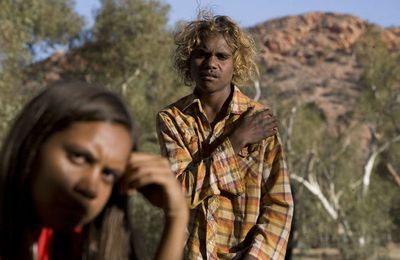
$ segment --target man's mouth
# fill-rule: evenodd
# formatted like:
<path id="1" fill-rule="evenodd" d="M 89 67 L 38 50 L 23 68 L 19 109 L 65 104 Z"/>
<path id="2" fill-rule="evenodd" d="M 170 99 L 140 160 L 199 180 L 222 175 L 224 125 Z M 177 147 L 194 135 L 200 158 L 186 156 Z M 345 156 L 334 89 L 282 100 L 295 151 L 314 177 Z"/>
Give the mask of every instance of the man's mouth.
<path id="1" fill-rule="evenodd" d="M 209 80 L 213 80 L 218 78 L 218 75 L 216 73 L 208 72 L 201 72 L 200 75 L 201 78 Z"/>

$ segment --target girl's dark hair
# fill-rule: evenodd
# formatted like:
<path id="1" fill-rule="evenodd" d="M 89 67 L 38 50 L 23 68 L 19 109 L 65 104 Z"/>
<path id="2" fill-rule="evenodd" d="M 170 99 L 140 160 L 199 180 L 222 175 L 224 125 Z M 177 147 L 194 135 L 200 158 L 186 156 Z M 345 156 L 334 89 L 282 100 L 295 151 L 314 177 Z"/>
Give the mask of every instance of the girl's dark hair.
<path id="1" fill-rule="evenodd" d="M 9 133 L 5 138 L 0 151 L 0 259 L 32 259 L 32 254 L 28 245 L 27 229 L 32 228 L 33 211 L 30 195 L 30 173 L 39 150 L 45 141 L 52 135 L 57 132 L 65 129 L 75 122 L 90 121 L 104 121 L 123 125 L 130 133 L 134 132 L 134 126 L 130 114 L 120 97 L 105 88 L 84 82 L 59 82 L 46 88 L 23 107 L 10 128 Z M 86 259 L 124 259 L 129 258 L 129 232 L 126 226 L 126 205 L 121 199 L 117 199 L 118 194 L 114 191 L 108 203 L 100 215 L 83 230 L 84 240 L 85 241 L 83 251 Z"/>

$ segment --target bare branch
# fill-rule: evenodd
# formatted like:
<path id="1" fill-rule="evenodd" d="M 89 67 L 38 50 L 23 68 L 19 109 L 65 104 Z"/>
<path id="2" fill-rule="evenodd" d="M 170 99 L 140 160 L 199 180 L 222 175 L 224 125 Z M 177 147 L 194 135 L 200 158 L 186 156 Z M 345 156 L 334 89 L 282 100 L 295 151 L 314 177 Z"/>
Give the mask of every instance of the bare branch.
<path id="1" fill-rule="evenodd" d="M 337 210 L 335 210 L 334 206 L 331 204 L 322 192 L 320 188 L 320 186 L 317 181 L 313 176 L 314 175 L 309 175 L 309 180 L 307 180 L 302 177 L 295 174 L 291 174 L 292 179 L 297 181 L 302 184 L 313 194 L 319 199 L 325 209 L 331 217 L 332 219 L 337 220 L 338 218 L 338 214 Z"/>
<path id="2" fill-rule="evenodd" d="M 121 85 L 121 90 L 123 95 L 126 95 L 127 88 L 129 83 L 133 81 L 140 73 L 140 69 L 136 69 L 134 73 L 125 80 L 124 81 Z"/>
<path id="3" fill-rule="evenodd" d="M 259 100 L 261 96 L 261 92 L 260 83 L 258 79 L 254 81 L 254 85 L 256 92 L 256 93 L 253 99 L 256 101 L 260 101 Z"/>
<path id="4" fill-rule="evenodd" d="M 379 154 L 377 151 L 375 151 L 371 153 L 364 167 L 363 184 L 363 193 L 365 196 L 367 192 L 370 184 L 370 179 L 372 174 L 372 170 L 376 159 Z"/>
<path id="5" fill-rule="evenodd" d="M 400 176 L 396 171 L 392 165 L 391 163 L 387 163 L 386 166 L 386 167 L 388 170 L 390 174 L 394 179 L 395 183 L 400 187 Z"/>
<path id="6" fill-rule="evenodd" d="M 364 167 L 363 184 L 363 193 L 364 197 L 367 194 L 370 183 L 370 179 L 372 174 L 373 167 L 377 158 L 377 156 L 386 150 L 393 144 L 399 141 L 400 141 L 400 135 L 398 135 L 377 148 L 373 145 L 371 145 L 370 152 L 370 154 Z M 375 134 L 373 130 L 371 130 L 374 139 Z"/>
<path id="7" fill-rule="evenodd" d="M 290 115 L 288 119 L 288 123 L 286 127 L 287 132 L 286 143 L 287 144 L 286 147 L 288 151 L 291 151 L 291 138 L 293 130 L 294 121 L 298 107 L 297 105 L 293 107 L 292 107 Z"/>

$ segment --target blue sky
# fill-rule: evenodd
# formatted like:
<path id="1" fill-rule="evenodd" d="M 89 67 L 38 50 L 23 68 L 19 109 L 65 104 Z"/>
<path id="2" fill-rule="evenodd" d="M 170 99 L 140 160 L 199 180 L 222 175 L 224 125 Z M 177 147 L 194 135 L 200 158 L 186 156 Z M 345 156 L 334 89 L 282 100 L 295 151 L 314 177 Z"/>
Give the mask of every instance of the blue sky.
<path id="1" fill-rule="evenodd" d="M 384 27 L 393 26 L 400 26 L 400 0 L 268 0 L 194 0 L 161 0 L 171 6 L 169 17 L 169 24 L 172 25 L 179 20 L 190 20 L 195 18 L 198 7 L 208 7 L 212 9 L 215 14 L 222 14 L 230 16 L 242 26 L 247 27 L 271 19 L 289 15 L 295 15 L 313 11 L 333 12 L 351 14 Z M 89 25 L 92 23 L 92 10 L 96 8 L 100 5 L 99 0 L 75 0 L 76 4 L 76 10 L 86 17 Z"/>

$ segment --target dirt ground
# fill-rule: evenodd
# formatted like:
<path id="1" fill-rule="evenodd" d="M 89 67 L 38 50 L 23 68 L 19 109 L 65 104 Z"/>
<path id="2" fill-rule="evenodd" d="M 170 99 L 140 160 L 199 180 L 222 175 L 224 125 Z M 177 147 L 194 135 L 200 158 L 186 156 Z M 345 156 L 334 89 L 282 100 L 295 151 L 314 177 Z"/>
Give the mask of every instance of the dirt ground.
<path id="1" fill-rule="evenodd" d="M 340 254 L 338 249 L 332 248 L 323 248 L 303 250 L 296 248 L 293 251 L 292 260 L 340 260 Z M 385 248 L 380 249 L 378 253 L 376 259 L 395 260 L 400 260 L 400 244 L 391 243 Z"/>

